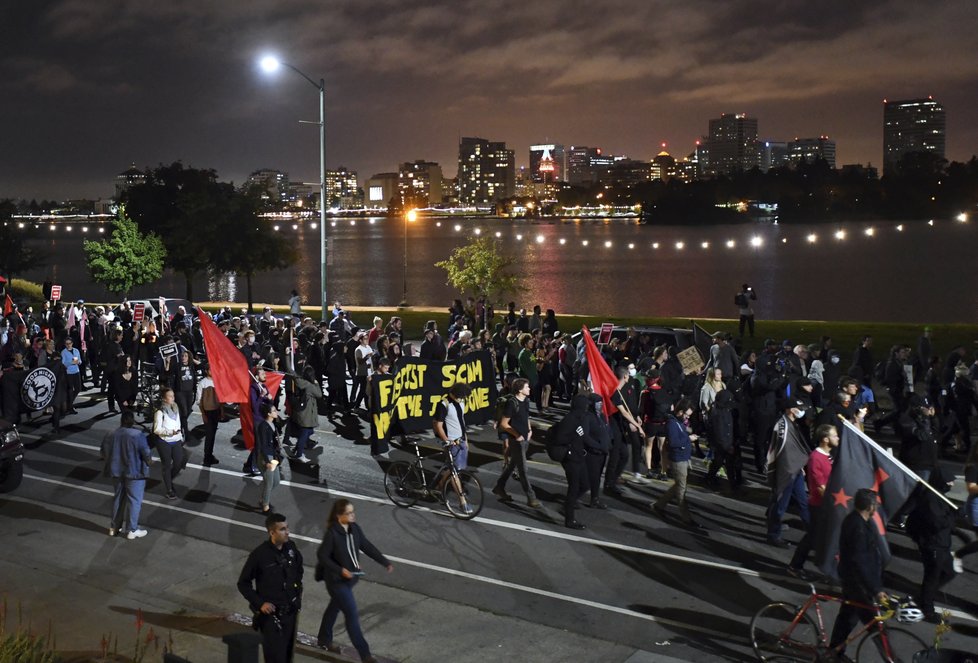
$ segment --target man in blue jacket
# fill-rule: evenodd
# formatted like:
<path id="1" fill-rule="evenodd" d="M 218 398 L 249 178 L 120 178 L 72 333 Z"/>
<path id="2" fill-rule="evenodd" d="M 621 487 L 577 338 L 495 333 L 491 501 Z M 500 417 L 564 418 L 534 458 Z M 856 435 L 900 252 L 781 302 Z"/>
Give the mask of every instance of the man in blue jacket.
<path id="1" fill-rule="evenodd" d="M 665 507 L 675 498 L 678 502 L 680 519 L 688 525 L 696 525 L 689 513 L 686 497 L 687 483 L 693 442 L 698 436 L 688 433 L 688 423 L 693 411 L 692 403 L 687 399 L 683 398 L 676 403 L 666 422 L 666 434 L 671 475 L 674 482 L 667 491 L 650 505 L 657 514 L 665 516 Z"/>
<path id="2" fill-rule="evenodd" d="M 105 461 L 105 474 L 115 479 L 115 493 L 109 531 L 109 537 L 127 530 L 127 539 L 132 540 L 146 536 L 147 530 L 139 528 L 138 522 L 152 455 L 145 433 L 135 427 L 134 414 L 130 409 L 122 412 L 120 428 L 107 435 L 102 442 L 102 456 Z M 128 528 L 123 530 L 123 517 L 126 504 L 129 508 Z"/>

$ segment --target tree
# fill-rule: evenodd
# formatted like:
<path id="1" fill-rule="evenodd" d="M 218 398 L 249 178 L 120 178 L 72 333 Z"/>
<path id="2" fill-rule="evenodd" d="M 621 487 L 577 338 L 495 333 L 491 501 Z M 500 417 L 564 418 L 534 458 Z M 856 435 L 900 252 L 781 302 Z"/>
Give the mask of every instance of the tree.
<path id="1" fill-rule="evenodd" d="M 484 297 L 489 304 L 500 305 L 507 294 L 514 295 L 526 291 L 525 276 L 521 273 L 507 271 L 517 263 L 514 258 L 504 256 L 500 251 L 499 245 L 493 238 L 480 237 L 471 241 L 467 245 L 455 248 L 447 260 L 435 263 L 435 266 L 445 270 L 448 278 L 447 284 L 455 288 L 464 294 L 476 297 Z"/>
<path id="2" fill-rule="evenodd" d="M 100 241 L 85 241 L 83 246 L 87 259 L 90 276 L 94 281 L 103 285 L 112 293 L 126 298 L 133 287 L 155 281 L 162 276 L 166 254 L 166 249 L 161 239 L 153 233 L 142 234 L 135 222 L 126 216 L 125 207 L 120 205 L 117 219 L 113 222 L 113 231 L 108 239 Z"/>
<path id="3" fill-rule="evenodd" d="M 249 313 L 253 310 L 252 277 L 259 272 L 276 269 L 284 269 L 295 263 L 298 258 L 297 251 L 289 241 L 273 228 L 270 222 L 259 215 L 262 204 L 260 190 L 254 187 L 242 192 L 233 192 L 229 202 L 229 209 L 218 231 L 220 249 L 213 257 L 213 266 L 220 271 L 233 272 L 244 275 L 246 279 L 247 300 Z"/>
<path id="4" fill-rule="evenodd" d="M 34 246 L 29 246 L 26 241 L 26 231 L 15 226 L 12 217 L 16 210 L 16 206 L 11 199 L 0 200 L 0 274 L 9 279 L 16 275 L 43 267 L 47 261 L 47 253 Z"/>
<path id="5" fill-rule="evenodd" d="M 186 285 L 186 299 L 193 300 L 192 278 L 213 264 L 214 254 L 221 250 L 212 232 L 226 220 L 230 201 L 235 192 L 232 184 L 218 182 L 215 170 L 185 167 L 179 161 L 167 166 L 160 166 L 147 172 L 145 182 L 130 188 L 123 197 L 129 213 L 143 231 L 153 232 L 162 237 L 166 248 L 166 266 L 184 276 Z"/>

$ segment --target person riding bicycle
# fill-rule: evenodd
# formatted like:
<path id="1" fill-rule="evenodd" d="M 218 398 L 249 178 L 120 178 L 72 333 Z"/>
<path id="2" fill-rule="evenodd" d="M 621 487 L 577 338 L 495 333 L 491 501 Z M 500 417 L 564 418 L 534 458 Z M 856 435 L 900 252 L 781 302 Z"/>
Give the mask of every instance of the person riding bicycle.
<path id="1" fill-rule="evenodd" d="M 853 601 L 871 606 L 873 601 L 886 602 L 890 599 L 882 587 L 883 558 L 880 549 L 880 536 L 872 519 L 877 509 L 877 493 L 869 489 L 859 489 L 853 499 L 854 510 L 843 521 L 840 534 L 838 571 L 841 581 L 843 598 L 847 601 Z M 833 648 L 843 644 L 858 621 L 867 624 L 875 618 L 875 610 L 859 607 L 846 602 L 842 605 L 834 625 L 829 646 Z M 844 646 L 839 649 L 840 660 L 845 650 Z"/>
<path id="2" fill-rule="evenodd" d="M 467 468 L 467 459 L 468 449 L 464 417 L 465 411 L 465 400 L 471 392 L 470 386 L 462 383 L 456 383 L 451 387 L 447 396 L 438 403 L 435 410 L 433 425 L 434 434 L 444 447 L 453 447 L 451 451 L 456 468 L 460 470 Z M 440 483 L 444 482 L 447 477 L 442 477 Z"/>

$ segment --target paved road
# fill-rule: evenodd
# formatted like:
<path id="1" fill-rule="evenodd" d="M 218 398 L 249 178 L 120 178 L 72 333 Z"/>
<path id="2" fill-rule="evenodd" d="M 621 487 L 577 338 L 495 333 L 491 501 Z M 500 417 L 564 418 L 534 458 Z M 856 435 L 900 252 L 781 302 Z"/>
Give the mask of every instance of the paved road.
<path id="1" fill-rule="evenodd" d="M 291 529 L 309 563 L 313 558 L 331 500 L 340 496 L 356 500 L 359 523 L 396 565 L 393 575 L 367 561 L 368 577 L 358 590 L 367 633 L 375 652 L 392 660 L 525 661 L 734 661 L 751 659 L 746 629 L 754 610 L 773 599 L 799 603 L 808 588 L 782 571 L 791 552 L 764 545 L 763 513 L 768 491 L 755 483 L 739 498 L 693 486 L 690 503 L 703 529 L 690 529 L 652 514 L 647 505 L 667 484 L 635 486 L 606 513 L 582 509 L 578 515 L 590 528 L 574 533 L 561 526 L 562 472 L 536 447 L 530 471 L 544 509 L 528 509 L 522 500 L 503 505 L 487 493 L 500 468 L 499 448 L 489 427 L 475 431 L 470 462 L 479 468 L 488 499 L 482 514 L 471 523 L 454 520 L 435 504 L 404 510 L 392 506 L 383 494 L 381 465 L 369 457 L 365 424 L 350 416 L 333 420 L 323 417 L 315 435 L 318 466 L 294 466 L 292 480 L 283 484 L 272 498 L 277 510 L 289 515 Z M 190 466 L 177 480 L 178 501 L 164 501 L 161 480 L 149 480 L 142 520 L 151 534 L 135 543 L 106 537 L 111 486 L 100 474 L 98 443 L 118 422 L 90 392 L 79 397 L 79 415 L 67 418 L 58 437 L 44 421 L 20 427 L 29 446 L 24 485 L 0 501 L 0 523 L 10 552 L 2 562 L 3 591 L 29 608 L 37 624 L 55 617 L 61 644 L 86 649 L 103 629 L 125 634 L 138 607 L 158 630 L 173 629 L 175 642 L 199 661 L 223 660 L 217 636 L 233 628 L 224 617 L 248 609 L 232 585 L 245 556 L 262 538 L 262 518 L 256 511 L 260 483 L 239 473 L 246 453 L 232 441 L 238 421 L 221 424 L 217 448 L 220 466 L 200 467 L 201 449 L 196 439 Z M 972 560 L 968 571 L 950 583 L 944 605 L 953 608 L 959 631 L 945 637 L 946 646 L 978 651 L 978 575 Z M 915 546 L 899 532 L 890 536 L 895 558 L 886 582 L 896 592 L 915 592 L 920 573 Z M 309 581 L 300 630 L 315 634 L 325 601 L 325 590 Z M 934 627 L 924 624 L 911 627 L 927 642 Z M 56 608 L 66 603 L 81 609 L 67 619 Z M 785 537 L 797 541 L 801 533 L 793 528 Z"/>

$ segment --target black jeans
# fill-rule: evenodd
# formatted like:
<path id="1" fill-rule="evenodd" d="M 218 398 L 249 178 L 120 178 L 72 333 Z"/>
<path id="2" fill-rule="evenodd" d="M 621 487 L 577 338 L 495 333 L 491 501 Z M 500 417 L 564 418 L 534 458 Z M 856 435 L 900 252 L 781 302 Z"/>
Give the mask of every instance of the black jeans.
<path id="1" fill-rule="evenodd" d="M 629 450 L 621 433 L 614 430 L 614 424 L 612 424 L 612 447 L 608 459 L 607 469 L 605 475 L 605 487 L 614 487 L 621 476 L 628 462 Z"/>
<path id="2" fill-rule="evenodd" d="M 182 443 L 178 442 L 171 444 L 160 439 L 156 444 L 156 448 L 160 456 L 162 469 L 162 477 L 167 494 L 174 493 L 173 480 L 182 470 L 184 454 Z"/>
<path id="3" fill-rule="evenodd" d="M 564 508 L 565 516 L 565 524 L 569 525 L 575 521 L 574 513 L 577 500 L 588 490 L 588 473 L 584 458 L 575 457 L 572 459 L 570 458 L 562 463 L 568 485 Z"/>
<path id="4" fill-rule="evenodd" d="M 743 337 L 745 328 L 745 325 L 749 327 L 749 331 L 750 337 L 754 337 L 755 327 L 755 320 L 754 315 L 740 315 L 739 322 L 739 336 Z"/>
<path id="5" fill-rule="evenodd" d="M 529 482 L 526 464 L 526 453 L 528 446 L 528 441 L 524 439 L 522 442 L 518 441 L 510 436 L 508 444 L 508 459 L 494 488 L 499 491 L 504 491 L 508 480 L 515 469 L 519 474 L 519 481 L 525 493 L 528 500 L 535 500 L 535 494 L 532 487 Z"/>
<path id="6" fill-rule="evenodd" d="M 215 410 L 207 410 L 202 412 L 204 423 L 205 432 L 204 447 L 204 451 L 205 459 L 209 458 L 213 456 L 214 447 L 216 434 L 221 415 L 221 409 Z"/>
<path id="7" fill-rule="evenodd" d="M 585 464 L 587 472 L 587 481 L 590 494 L 590 500 L 592 504 L 598 501 L 600 497 L 601 477 L 607 458 L 607 454 L 590 451 L 585 458 Z"/>
<path id="8" fill-rule="evenodd" d="M 810 551 L 814 548 L 815 540 L 819 525 L 821 506 L 813 506 L 809 503 L 809 522 L 804 535 L 798 544 L 789 565 L 791 567 L 798 570 L 802 569 Z"/>
<path id="9" fill-rule="evenodd" d="M 264 663 L 291 663 L 293 659 L 293 652 L 295 641 L 297 625 L 297 612 L 288 615 L 276 613 L 272 615 L 261 615 L 258 619 L 259 628 L 263 638 Z"/>
<path id="10" fill-rule="evenodd" d="M 876 615 L 875 610 L 860 608 L 843 602 L 832 630 L 830 641 L 830 647 L 834 647 L 844 642 L 858 622 L 865 624 L 872 622 Z M 866 596 L 860 592 L 847 591 L 843 586 L 843 599 L 855 601 L 868 605 L 872 605 L 873 597 Z"/>
<path id="11" fill-rule="evenodd" d="M 921 610 L 927 615 L 934 613 L 934 598 L 940 588 L 955 576 L 951 556 L 950 549 L 940 548 L 921 547 L 920 550 L 924 571 L 919 597 Z"/>
<path id="12" fill-rule="evenodd" d="M 188 428 L 188 419 L 196 397 L 195 393 L 191 391 L 176 391 L 174 394 L 176 404 L 178 408 L 179 416 L 182 430 L 184 435 L 184 439 L 187 439 L 189 431 Z"/>

